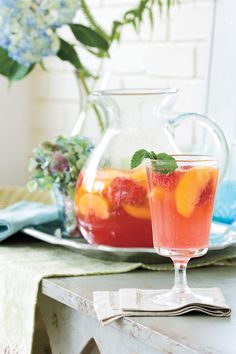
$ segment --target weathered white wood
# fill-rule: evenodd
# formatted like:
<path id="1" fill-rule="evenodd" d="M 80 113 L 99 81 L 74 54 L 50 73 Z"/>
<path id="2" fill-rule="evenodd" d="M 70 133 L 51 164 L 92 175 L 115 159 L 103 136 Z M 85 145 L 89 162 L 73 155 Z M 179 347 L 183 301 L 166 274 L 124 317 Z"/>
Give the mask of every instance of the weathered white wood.
<path id="1" fill-rule="evenodd" d="M 42 311 L 49 336 L 52 354 L 132 354 L 161 354 L 162 352 L 149 346 L 147 343 L 149 334 L 145 339 L 145 342 L 140 341 L 136 338 L 139 334 L 139 328 L 132 324 L 124 334 L 124 331 L 120 331 L 119 325 L 106 326 L 106 327 L 101 326 L 96 319 L 53 300 L 45 296 L 41 295 L 40 302 Z M 195 352 L 189 351 L 190 354 Z M 92 345 L 96 342 L 96 346 Z"/>
<path id="2" fill-rule="evenodd" d="M 215 0 L 215 17 L 212 40 L 212 51 L 209 70 L 209 82 L 207 114 L 218 122 L 231 141 L 236 136 L 236 43 L 235 39 L 236 29 L 236 0 Z"/>
<path id="3" fill-rule="evenodd" d="M 92 276 L 56 279 L 43 279 L 42 290 L 43 296 L 40 300 L 41 308 L 44 315 L 51 344 L 54 349 L 53 354 L 79 354 L 89 340 L 94 338 L 102 354 L 151 354 L 155 353 L 190 354 L 196 353 L 207 354 L 234 354 L 236 346 L 236 302 L 235 298 L 236 288 L 236 269 L 224 267 L 209 267 L 199 269 L 189 270 L 189 280 L 190 286 L 199 287 L 210 287 L 217 286 L 221 287 L 228 302 L 232 308 L 232 318 L 215 318 L 197 314 L 170 318 L 166 317 L 152 318 L 125 318 L 102 328 L 96 319 L 92 305 L 92 291 L 97 290 L 114 290 L 127 287 L 158 288 L 169 288 L 173 280 L 173 272 L 156 272 L 138 271 L 126 274 L 99 276 Z"/>

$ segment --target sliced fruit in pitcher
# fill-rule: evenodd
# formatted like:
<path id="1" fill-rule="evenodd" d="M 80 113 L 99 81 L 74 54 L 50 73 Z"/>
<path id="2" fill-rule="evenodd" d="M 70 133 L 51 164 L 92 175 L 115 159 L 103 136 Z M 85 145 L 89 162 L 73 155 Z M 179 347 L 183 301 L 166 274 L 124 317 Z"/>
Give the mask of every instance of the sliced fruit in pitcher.
<path id="1" fill-rule="evenodd" d="M 210 180 L 211 176 L 209 168 L 193 168 L 184 172 L 177 186 L 175 191 L 175 195 L 176 207 L 178 212 L 185 217 L 189 217 L 193 212 L 200 199 L 202 193 L 207 186 Z"/>
<path id="2" fill-rule="evenodd" d="M 149 206 L 150 205 L 140 206 L 127 205 L 129 204 L 125 205 L 124 204 L 123 208 L 127 214 L 128 214 L 136 218 L 145 219 L 149 219 L 151 218 Z"/>
<path id="3" fill-rule="evenodd" d="M 87 193 L 82 196 L 78 202 L 78 210 L 80 214 L 86 217 L 93 216 L 94 216 L 101 219 L 105 219 L 109 218 L 109 206 L 107 200 L 103 197 Z"/>
<path id="4" fill-rule="evenodd" d="M 79 202 L 81 198 L 84 193 L 83 189 L 81 188 L 80 188 L 76 190 L 74 202 L 74 206 L 76 214 L 79 212 Z"/>
<path id="5" fill-rule="evenodd" d="M 136 169 L 138 170 L 133 170 L 133 171 L 129 173 L 129 178 L 133 180 L 140 185 L 142 185 L 146 190 L 147 188 L 147 182 L 146 173 L 145 169 Z"/>
<path id="6" fill-rule="evenodd" d="M 122 177 L 116 177 L 112 182 L 109 188 L 108 189 L 108 198 L 109 200 L 114 206 L 119 207 L 125 204 L 135 205 L 140 204 L 142 204 L 145 199 L 147 194 L 147 190 L 143 186 L 138 184 L 131 179 Z"/>

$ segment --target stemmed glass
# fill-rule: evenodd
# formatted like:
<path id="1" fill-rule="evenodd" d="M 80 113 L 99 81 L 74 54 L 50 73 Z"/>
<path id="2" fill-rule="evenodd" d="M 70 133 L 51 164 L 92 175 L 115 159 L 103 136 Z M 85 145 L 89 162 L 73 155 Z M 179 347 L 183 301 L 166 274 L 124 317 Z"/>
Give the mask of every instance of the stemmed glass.
<path id="1" fill-rule="evenodd" d="M 208 246 L 210 229 L 216 188 L 218 175 L 218 161 L 215 160 L 208 156 L 196 155 L 173 155 L 177 164 L 177 168 L 172 173 L 166 173 L 166 166 L 164 160 L 146 160 L 146 168 L 148 184 L 148 190 L 151 213 L 154 246 L 157 253 L 163 256 L 170 257 L 174 263 L 175 271 L 175 278 L 174 287 L 169 291 L 160 295 L 155 295 L 152 300 L 159 305 L 177 305 L 192 302 L 202 302 L 211 300 L 205 298 L 190 290 L 187 284 L 186 275 L 187 264 L 191 258 L 202 256 L 208 251 Z"/>

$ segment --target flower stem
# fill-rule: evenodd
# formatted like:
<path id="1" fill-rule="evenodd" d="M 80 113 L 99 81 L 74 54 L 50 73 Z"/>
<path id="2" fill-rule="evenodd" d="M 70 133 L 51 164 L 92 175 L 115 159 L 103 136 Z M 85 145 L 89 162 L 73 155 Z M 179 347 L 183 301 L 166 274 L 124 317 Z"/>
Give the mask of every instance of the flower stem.
<path id="1" fill-rule="evenodd" d="M 93 105 L 91 105 L 95 113 L 97 120 L 100 132 L 103 133 L 105 128 L 104 125 L 101 114 L 98 109 L 94 103 L 91 104 Z M 77 71 L 76 74 L 79 80 L 80 80 L 86 94 L 88 96 L 90 95 L 90 91 L 85 79 L 84 75 L 80 72 Z"/>
<path id="2" fill-rule="evenodd" d="M 98 24 L 91 12 L 85 0 L 81 0 L 81 9 L 83 12 L 89 23 L 93 28 L 98 33 L 107 40 L 109 41 L 110 39 L 110 37 L 101 26 L 101 25 Z"/>

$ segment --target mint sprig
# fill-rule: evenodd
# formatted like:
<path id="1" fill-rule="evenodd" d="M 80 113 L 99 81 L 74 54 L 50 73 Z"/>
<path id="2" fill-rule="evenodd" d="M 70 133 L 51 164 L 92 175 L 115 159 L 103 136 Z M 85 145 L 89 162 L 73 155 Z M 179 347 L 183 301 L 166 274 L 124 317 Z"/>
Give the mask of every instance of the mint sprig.
<path id="1" fill-rule="evenodd" d="M 153 166 L 157 172 L 161 173 L 162 174 L 167 174 L 173 172 L 177 168 L 177 164 L 175 159 L 174 157 L 163 152 L 161 153 L 156 154 L 156 153 L 152 151 L 148 152 L 148 151 L 144 149 L 139 149 L 141 150 L 136 151 L 132 157 L 131 162 L 131 169 L 138 167 L 143 161 L 143 160 L 147 158 L 152 160 L 162 161 L 162 163 L 161 164 L 157 164 L 153 161 Z"/>

